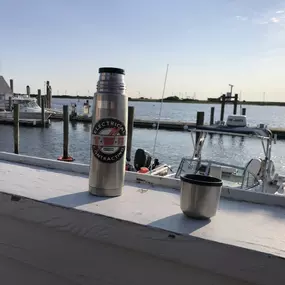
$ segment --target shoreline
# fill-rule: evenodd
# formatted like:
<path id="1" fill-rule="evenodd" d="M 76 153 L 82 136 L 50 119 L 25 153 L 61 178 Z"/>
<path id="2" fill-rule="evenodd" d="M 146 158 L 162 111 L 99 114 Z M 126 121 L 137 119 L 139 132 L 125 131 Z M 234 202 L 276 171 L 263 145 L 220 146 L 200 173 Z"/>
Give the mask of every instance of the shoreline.
<path id="1" fill-rule="evenodd" d="M 198 100 L 185 99 L 179 100 L 168 100 L 167 98 L 162 102 L 165 103 L 177 103 L 182 104 L 180 103 L 193 104 L 209 104 L 218 105 L 222 103 L 218 102 L 219 101 Z M 238 102 L 238 105 L 246 105 L 265 106 L 285 106 L 285 102 L 265 101 L 266 102 L 260 101 L 241 101 L 243 102 Z M 58 99 L 77 99 L 92 100 L 94 96 L 81 96 L 61 95 L 54 95 L 51 97 Z M 130 98 L 129 96 L 129 102 L 147 102 L 160 103 L 161 99 L 147 99 Z M 37 97 L 37 95 L 35 94 L 31 94 L 31 97 Z M 233 102 L 229 102 L 225 104 L 233 104 Z"/>

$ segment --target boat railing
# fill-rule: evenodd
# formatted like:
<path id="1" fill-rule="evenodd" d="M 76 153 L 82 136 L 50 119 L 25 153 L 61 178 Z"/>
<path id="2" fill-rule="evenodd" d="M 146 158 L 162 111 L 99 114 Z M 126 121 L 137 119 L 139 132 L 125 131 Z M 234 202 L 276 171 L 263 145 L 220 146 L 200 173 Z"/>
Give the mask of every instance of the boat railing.
<path id="1" fill-rule="evenodd" d="M 226 169 L 227 168 L 232 171 L 228 171 L 234 173 L 236 170 L 240 170 L 243 172 L 245 169 L 245 167 L 216 161 L 212 160 L 204 159 L 197 159 L 189 157 L 183 157 L 181 161 L 177 171 L 175 175 L 176 178 L 179 178 L 182 173 L 182 172 L 189 172 L 197 173 L 201 167 L 205 166 L 204 173 L 208 174 L 212 165 L 219 166 L 223 167 L 225 169 L 221 169 L 225 172 L 227 172 Z M 187 171 L 186 171 L 186 167 L 187 167 Z"/>
<path id="2" fill-rule="evenodd" d="M 266 136 L 261 135 L 256 132 L 255 134 L 249 134 L 235 133 L 227 132 L 227 135 L 230 135 L 240 137 L 257 138 L 261 139 L 262 140 L 268 140 L 272 139 L 271 133 L 268 129 L 268 135 Z M 202 133 L 217 134 L 224 135 L 225 133 L 226 132 L 215 130 L 214 130 L 196 129 L 198 128 L 194 129 L 191 129 L 190 132 L 197 132 Z"/>

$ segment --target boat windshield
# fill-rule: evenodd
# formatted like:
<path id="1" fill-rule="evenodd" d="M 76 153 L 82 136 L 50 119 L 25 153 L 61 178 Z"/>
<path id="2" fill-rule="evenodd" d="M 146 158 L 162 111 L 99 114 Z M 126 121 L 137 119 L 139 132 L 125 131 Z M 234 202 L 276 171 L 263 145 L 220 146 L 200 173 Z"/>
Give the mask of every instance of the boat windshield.
<path id="1" fill-rule="evenodd" d="M 37 103 L 33 100 L 18 100 L 16 102 L 21 105 L 19 106 L 22 108 L 34 108 L 39 107 Z"/>

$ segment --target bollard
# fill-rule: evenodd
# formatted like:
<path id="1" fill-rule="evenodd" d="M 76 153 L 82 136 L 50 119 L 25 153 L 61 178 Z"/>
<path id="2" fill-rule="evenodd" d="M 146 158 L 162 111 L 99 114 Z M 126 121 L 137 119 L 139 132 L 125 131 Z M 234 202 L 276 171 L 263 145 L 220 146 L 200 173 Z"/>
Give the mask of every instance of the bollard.
<path id="1" fill-rule="evenodd" d="M 221 107 L 220 120 L 221 122 L 224 121 L 224 117 L 225 103 L 226 96 L 224 93 L 222 96 Z"/>
<path id="2" fill-rule="evenodd" d="M 70 156 L 69 157 L 68 151 L 69 141 L 68 143 L 69 137 L 69 116 L 68 105 L 64 105 L 63 108 L 63 155 L 59 157 L 58 156 L 58 160 L 67 162 L 71 162 L 75 160 Z"/>
<path id="3" fill-rule="evenodd" d="M 238 98 L 238 94 L 235 94 L 234 99 L 233 114 L 236 115 L 237 113 Z"/>
<path id="4" fill-rule="evenodd" d="M 41 105 L 41 89 L 38 89 L 37 92 L 37 103 L 40 107 Z"/>
<path id="5" fill-rule="evenodd" d="M 196 128 L 198 129 L 199 127 L 204 125 L 204 112 L 197 112 L 196 123 Z M 200 132 L 196 132 L 196 145 L 198 141 L 200 136 Z"/>
<path id="6" fill-rule="evenodd" d="M 19 106 L 18 104 L 14 104 L 13 114 L 14 116 L 14 152 L 15 154 L 19 154 Z"/>
<path id="7" fill-rule="evenodd" d="M 213 125 L 214 123 L 214 119 L 215 107 L 211 107 L 210 118 L 210 125 Z"/>
<path id="8" fill-rule="evenodd" d="M 125 94 L 124 71 L 123 69 L 108 67 L 99 68 L 99 80 L 97 84 L 97 91 L 94 95 L 93 104 L 91 144 L 90 172 L 89 173 L 89 192 L 94 195 L 101 196 L 117 196 L 121 195 L 124 184 L 126 161 L 126 139 L 127 134 L 126 130 L 128 106 L 128 98 Z"/>
<path id="9" fill-rule="evenodd" d="M 132 143 L 133 132 L 134 124 L 134 108 L 133 106 L 129 106 L 128 109 L 128 117 L 127 134 L 127 150 L 126 159 L 129 163 L 131 161 L 131 157 Z"/>
<path id="10" fill-rule="evenodd" d="M 245 117 L 246 113 L 246 108 L 242 108 L 242 115 L 244 115 Z"/>
<path id="11" fill-rule="evenodd" d="M 43 128 L 45 125 L 45 96 L 42 96 L 41 101 L 41 124 Z"/>

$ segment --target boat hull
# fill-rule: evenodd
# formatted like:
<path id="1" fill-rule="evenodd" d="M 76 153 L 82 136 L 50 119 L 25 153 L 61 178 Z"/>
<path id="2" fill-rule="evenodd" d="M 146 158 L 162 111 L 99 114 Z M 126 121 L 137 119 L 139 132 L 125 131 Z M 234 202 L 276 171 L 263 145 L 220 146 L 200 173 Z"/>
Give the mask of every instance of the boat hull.
<path id="1" fill-rule="evenodd" d="M 19 117 L 20 120 L 41 120 L 41 113 L 39 112 L 20 112 Z M 0 119 L 2 119 L 13 120 L 14 118 L 13 112 L 9 112 L 5 111 L 6 112 L 0 112 Z M 50 113 L 46 112 L 45 111 L 44 121 L 48 120 L 51 115 Z"/>

